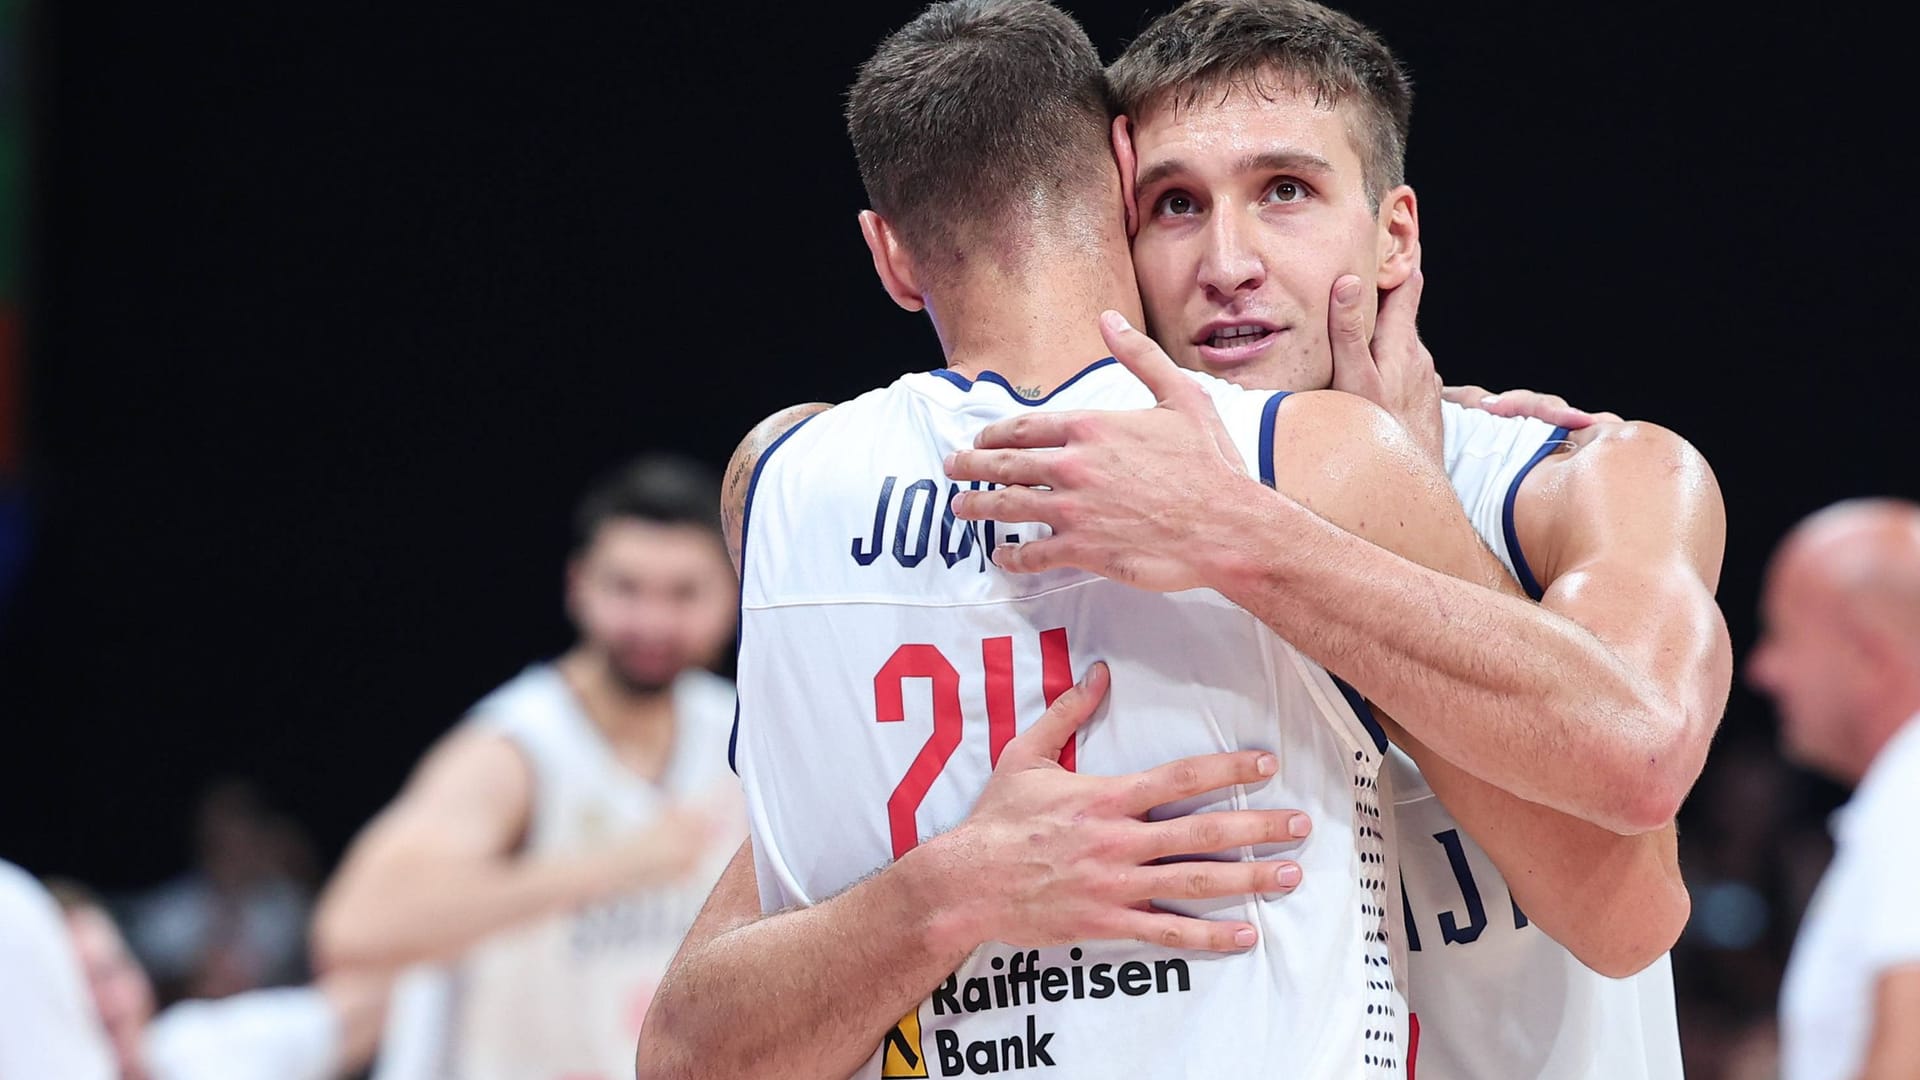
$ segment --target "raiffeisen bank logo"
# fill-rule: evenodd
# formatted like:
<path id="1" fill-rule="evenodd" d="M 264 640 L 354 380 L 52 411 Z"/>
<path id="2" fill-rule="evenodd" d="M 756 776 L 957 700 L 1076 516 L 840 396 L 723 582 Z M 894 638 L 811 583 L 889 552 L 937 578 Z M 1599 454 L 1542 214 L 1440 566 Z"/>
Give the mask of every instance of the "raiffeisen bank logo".
<path id="1" fill-rule="evenodd" d="M 1185 959 L 1082 964 L 1084 952 L 1078 946 L 1069 950 L 1067 965 L 1042 965 L 1038 950 L 1025 950 L 988 960 L 994 974 L 961 979 L 956 972 L 920 1007 L 889 1032 L 883 1044 L 882 1078 L 954 1077 L 1050 1067 L 1059 1064 L 1052 1042 L 1055 1032 L 1045 1006 L 1065 1002 L 1190 992 L 1191 972 Z M 1028 1011 L 1003 1018 L 1005 1033 L 983 1038 L 985 1022 L 966 1024 L 968 1038 L 940 1023 L 955 1024 L 957 1019 L 1015 1009 Z M 921 1012 L 930 1006 L 931 1048 L 921 1026 Z"/>

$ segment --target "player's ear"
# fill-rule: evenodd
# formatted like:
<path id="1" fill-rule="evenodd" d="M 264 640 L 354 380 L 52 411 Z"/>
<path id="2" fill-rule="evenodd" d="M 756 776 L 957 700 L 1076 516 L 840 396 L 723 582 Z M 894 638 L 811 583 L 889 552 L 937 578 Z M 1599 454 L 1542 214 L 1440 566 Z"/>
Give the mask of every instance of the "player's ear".
<path id="1" fill-rule="evenodd" d="M 1392 189 L 1382 198 L 1379 214 L 1380 261 L 1377 283 L 1380 290 L 1389 290 L 1403 284 L 1420 265 L 1420 239 L 1416 196 L 1412 188 L 1403 184 Z"/>
<path id="2" fill-rule="evenodd" d="M 890 297 L 905 310 L 918 312 L 925 308 L 925 299 L 917 280 L 918 273 L 913 260 L 893 226 L 876 212 L 870 209 L 859 212 L 859 222 L 863 237 L 871 253 L 875 270 Z"/>
<path id="3" fill-rule="evenodd" d="M 1139 225 L 1136 198 L 1137 155 L 1132 140 L 1130 119 L 1124 115 L 1114 117 L 1110 134 L 1113 152 L 1119 172 L 1127 235 L 1130 239 L 1136 235 Z"/>

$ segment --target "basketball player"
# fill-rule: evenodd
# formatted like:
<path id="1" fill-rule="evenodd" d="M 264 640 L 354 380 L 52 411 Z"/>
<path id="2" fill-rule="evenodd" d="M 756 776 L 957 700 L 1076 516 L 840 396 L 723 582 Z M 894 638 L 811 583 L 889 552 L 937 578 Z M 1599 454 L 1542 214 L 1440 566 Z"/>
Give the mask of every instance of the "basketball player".
<path id="1" fill-rule="evenodd" d="M 729 683 L 700 669 L 731 639 L 737 593 L 719 528 L 717 476 L 689 461 L 661 457 L 641 459 L 598 484 L 578 507 L 566 602 L 580 641 L 556 662 L 535 664 L 484 699 L 426 758 L 400 795 L 357 839 L 320 905 L 315 934 L 317 955 L 328 969 L 431 964 L 399 986 L 378 1073 L 381 1078 L 454 1077 L 464 1080 L 589 1080 L 627 1075 L 640 1025 L 655 986 L 704 896 L 745 831 L 737 788 L 725 762 L 734 697 Z"/>
<path id="2" fill-rule="evenodd" d="M 116 1075 L 112 1050 L 88 996 L 82 965 L 64 930 L 58 905 L 39 882 L 16 865 L 0 859 L 0 1078 L 58 1077 L 67 1080 L 109 1080 Z"/>
<path id="3" fill-rule="evenodd" d="M 951 523 L 953 504 L 983 497 L 934 480 L 943 457 L 996 417 L 1171 401 L 1171 422 L 1209 462 L 1214 492 L 1315 558 L 1342 526 L 1490 584 L 1509 582 L 1404 430 L 1349 395 L 1248 395 L 1174 369 L 1111 311 L 1099 342 L 1083 327 L 1102 306 L 1134 306 L 1113 161 L 1104 149 L 1105 101 L 1084 35 L 1060 12 L 1038 3 L 938 4 L 880 48 L 852 92 L 849 122 L 875 208 L 861 217 L 879 276 L 900 304 L 932 314 L 950 365 L 827 411 L 815 405 L 778 414 L 743 443 L 727 485 L 744 590 L 738 759 L 756 830 L 683 946 L 640 1046 L 642 1074 L 929 1075 L 1059 1066 L 1065 1076 L 1162 1075 L 1195 1069 L 1291 1067 L 1301 1075 L 1400 1075 L 1407 1061 L 1384 918 L 1391 872 L 1373 768 L 1385 741 L 1358 701 L 1196 584 L 1193 568 L 1149 558 L 1130 567 L 1130 583 L 1181 595 L 1166 598 L 1068 573 L 1021 583 L 987 572 L 994 548 L 1036 535 L 1009 516 L 970 532 Z M 1181 798 L 1181 812 L 1224 803 L 1192 797 L 1231 779 L 1232 759 L 1100 781 L 1046 763 L 1051 754 L 1092 774 L 1122 773 L 1202 750 L 1279 748 L 1277 781 L 1236 792 L 1224 805 L 1313 815 L 1314 838 L 1293 856 L 1313 885 L 1281 901 L 1261 896 L 1298 882 L 1257 861 L 1163 867 L 1157 858 L 1284 840 L 1287 835 L 1246 810 L 1194 815 L 1160 828 L 1135 818 Z M 1074 655 L 1113 661 L 1116 709 L 1077 741 L 1070 730 L 1086 704 L 1062 698 L 1029 734 L 1014 738 L 1018 720 L 1068 685 Z M 1538 816 L 1503 795 L 1516 838 L 1534 838 Z M 1109 360 L 1078 366 L 1110 350 L 1150 377 L 1145 386 Z M 1209 958 L 1186 950 L 1273 943 Z M 1217 407 L 1227 420 L 1204 430 L 1191 421 Z M 1212 921 L 1155 912 L 1153 899 Z"/>
<path id="4" fill-rule="evenodd" d="M 248 990 L 216 999 L 180 1001 L 155 1014 L 153 982 L 128 947 L 111 915 L 91 891 L 69 881 L 48 884 L 64 912 L 67 932 L 85 970 L 95 1009 L 109 1036 L 122 1080 L 313 1080 L 355 1074 L 369 1061 L 380 1032 L 389 979 L 377 974 L 328 974 L 309 985 Z"/>
<path id="5" fill-rule="evenodd" d="M 1562 876 L 1516 871 L 1497 828 L 1474 827 L 1466 809 L 1438 799 L 1405 755 L 1394 755 L 1422 1075 L 1678 1076 L 1679 1058 L 1667 950 L 1687 915 L 1670 818 L 1698 770 L 1727 694 L 1731 650 L 1713 596 L 1725 521 L 1710 471 L 1672 432 L 1607 417 L 1578 431 L 1448 408 L 1444 425 L 1431 360 L 1412 330 L 1420 287 L 1417 203 L 1400 176 L 1410 96 L 1395 60 L 1369 31 L 1318 5 L 1265 0 L 1190 3 L 1152 24 L 1110 71 L 1126 120 L 1114 129 L 1137 230 L 1134 255 L 1150 324 L 1182 364 L 1256 388 L 1347 387 L 1389 406 L 1449 472 L 1482 537 L 1543 605 L 1532 609 L 1478 604 L 1473 586 L 1387 564 L 1361 544 L 1280 573 L 1284 541 L 1239 530 L 1203 486 L 1171 482 L 1186 469 L 1173 447 L 1130 432 L 1131 417 L 1057 417 L 983 435 L 982 446 L 1068 446 L 1034 456 L 1017 450 L 959 455 L 952 477 L 1052 485 L 1052 493 L 1010 489 L 967 498 L 957 515 L 1028 517 L 1055 525 L 1053 538 L 1004 553 L 1006 567 L 1114 570 L 1162 557 L 1190 560 L 1201 544 L 1224 543 L 1247 554 L 1234 576 L 1204 578 L 1390 709 L 1450 762 L 1508 791 L 1565 811 L 1549 834 L 1557 861 L 1589 867 Z M 1588 905 L 1566 909 L 1564 888 L 1588 893 Z"/>
<path id="6" fill-rule="evenodd" d="M 1781 1004 L 1782 1071 L 1786 1080 L 1920 1077 L 1920 922 L 1913 901 L 1920 888 L 1920 849 L 1913 840 L 1914 823 L 1920 816 L 1920 506 L 1894 499 L 1843 501 L 1808 518 L 1785 539 L 1768 570 L 1762 604 L 1764 633 L 1747 666 L 1748 681 L 1773 698 L 1781 714 L 1783 747 L 1790 756 L 1856 790 L 1835 820 L 1836 852 L 1801 925 L 1785 978 Z"/>

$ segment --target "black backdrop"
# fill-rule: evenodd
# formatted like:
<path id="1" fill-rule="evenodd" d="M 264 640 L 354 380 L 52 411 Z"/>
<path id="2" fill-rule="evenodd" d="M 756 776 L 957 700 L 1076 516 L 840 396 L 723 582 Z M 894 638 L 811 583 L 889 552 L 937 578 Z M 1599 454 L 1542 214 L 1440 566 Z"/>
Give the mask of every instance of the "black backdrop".
<path id="1" fill-rule="evenodd" d="M 568 642 L 558 598 L 567 508 L 588 476 L 636 449 L 680 447 L 718 463 L 758 417 L 793 400 L 836 399 L 940 360 L 932 334 L 876 288 L 853 219 L 863 200 L 837 112 L 843 87 L 877 39 L 917 4 L 484 5 L 437 13 L 412 5 L 106 4 L 42 4 L 31 50 L 37 122 L 29 388 L 35 555 L 0 637 L 0 855 L 119 888 L 150 881 L 183 863 L 191 796 L 216 773 L 253 775 L 334 854 L 459 710 L 522 663 Z M 1915 492 L 1909 340 L 1908 58 L 1889 28 L 1844 5 L 1759 7 L 1724 20 L 1686 6 L 1347 4 L 1405 56 L 1419 87 L 1409 172 L 1421 195 L 1429 282 L 1422 330 L 1453 380 L 1553 388 L 1580 403 L 1659 420 L 1692 437 L 1719 470 L 1731 516 L 1723 601 L 1744 656 L 1764 555 L 1793 518 L 1844 494 Z M 1104 50 L 1116 50 L 1156 7 L 1072 4 Z M 1727 732 L 1770 738 L 1768 709 L 1736 688 Z"/>

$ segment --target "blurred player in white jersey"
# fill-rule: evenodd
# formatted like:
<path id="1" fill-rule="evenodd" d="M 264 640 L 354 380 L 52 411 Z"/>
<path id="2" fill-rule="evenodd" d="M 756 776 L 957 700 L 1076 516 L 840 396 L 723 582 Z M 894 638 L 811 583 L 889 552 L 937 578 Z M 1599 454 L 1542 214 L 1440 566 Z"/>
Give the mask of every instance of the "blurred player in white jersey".
<path id="1" fill-rule="evenodd" d="M 1114 129 L 1135 232 L 1134 255 L 1150 327 L 1181 364 L 1253 388 L 1354 390 L 1390 408 L 1449 474 L 1478 532 L 1540 606 L 1513 605 L 1473 586 L 1377 561 L 1323 559 L 1274 578 L 1273 588 L 1228 593 L 1402 721 L 1419 763 L 1392 755 L 1421 1076 L 1673 1077 L 1680 1069 L 1670 974 L 1664 956 L 1688 915 L 1670 819 L 1699 769 L 1726 697 L 1732 661 L 1723 620 L 1712 598 L 1724 540 L 1724 514 L 1712 475 L 1694 450 L 1667 430 L 1551 409 L 1584 429 L 1445 407 L 1431 360 L 1412 329 L 1420 288 L 1417 202 L 1402 177 L 1411 91 L 1390 52 L 1364 27 L 1319 5 L 1285 0 L 1195 0 L 1150 25 L 1110 70 L 1123 121 Z M 1059 530 L 1053 539 L 1010 552 L 1007 566 L 1036 570 L 1067 565 L 1108 572 L 1210 542 L 1284 562 L 1288 540 L 1247 535 L 1220 521 L 1213 492 L 1175 481 L 1184 468 L 1177 445 L 1127 434 L 1136 420 L 1121 415 L 1043 437 L 987 435 L 1005 445 L 1047 447 L 1042 457 L 968 455 L 950 475 L 974 481 L 1012 477 L 1054 489 L 1022 504 Z M 1518 797 L 1535 830 L 1525 843 L 1483 789 L 1460 787 L 1456 771 Z"/>
<path id="2" fill-rule="evenodd" d="M 66 928 L 84 967 L 95 1008 L 113 1046 L 121 1080 L 324 1080 L 358 1074 L 370 1058 L 380 1032 L 390 979 L 381 973 L 331 973 L 308 985 L 253 989 L 214 999 L 182 1000 L 156 1013 L 153 982 L 131 951 L 107 908 L 90 890 L 71 882 L 49 883 L 65 914 Z"/>
<path id="3" fill-rule="evenodd" d="M 323 898 L 314 929 L 317 958 L 327 968 L 418 966 L 398 987 L 376 1076 L 384 1080 L 605 1080 L 630 1074 L 633 1045 L 657 983 L 706 892 L 744 833 L 744 816 L 725 757 L 734 704 L 731 684 L 703 670 L 732 639 L 738 593 L 719 530 L 717 475 L 688 460 L 652 456 L 619 470 L 588 492 L 577 513 L 565 595 L 580 642 L 554 662 L 535 664 L 481 701 L 427 756 L 398 798 L 357 839 Z"/>
<path id="4" fill-rule="evenodd" d="M 728 479 L 729 535 L 745 574 L 738 762 L 753 814 L 754 837 L 717 888 L 662 991 L 640 1047 L 642 1075 L 949 1076 L 1042 1069 L 1064 1076 L 1175 1076 L 1273 1070 L 1309 1075 L 1402 1075 L 1409 1065 L 1388 920 L 1395 878 L 1374 766 L 1385 743 L 1370 711 L 1211 590 L 1248 586 L 1235 551 L 1205 539 L 1128 564 L 1123 588 L 1074 571 L 1022 580 L 993 572 L 1004 552 L 1054 543 L 1007 494 L 937 480 L 943 462 L 990 422 L 1012 436 L 1159 400 L 1152 424 L 1207 464 L 1141 482 L 1210 491 L 1216 514 L 1264 537 L 1286 537 L 1298 563 L 1361 549 L 1395 569 L 1435 576 L 1400 551 L 1531 607 L 1475 535 L 1438 468 L 1387 414 L 1347 394 L 1243 394 L 1210 377 L 1183 374 L 1149 341 L 1103 307 L 1137 312 L 1101 77 L 1083 34 L 1057 9 L 1030 2 L 938 4 L 880 47 L 850 94 L 849 125 L 874 207 L 861 220 L 880 278 L 898 304 L 931 313 L 949 364 L 830 409 L 812 405 L 777 414 L 744 442 Z M 1435 784 L 1459 792 L 1525 851 L 1542 820 L 1510 796 L 1444 769 Z M 1297 881 L 1245 856 L 1289 835 L 1267 831 L 1292 807 L 1314 815 L 1312 836 L 1288 857 L 1305 869 L 1302 891 L 1272 898 Z M 1074 737 L 1085 704 L 1059 695 L 1092 658 L 1113 663 L 1111 714 Z M 1263 784 L 1238 775 L 1248 747 L 1276 751 L 1279 773 Z M 1163 862 L 1224 848 L 1243 850 L 1235 860 Z M 1160 527 L 1149 516 L 1131 523 L 1144 547 Z M 1569 866 L 1527 867 L 1567 887 Z M 1227 798 L 1193 798 L 1231 781 Z"/>
<path id="5" fill-rule="evenodd" d="M 1748 680 L 1775 700 L 1781 714 L 1783 747 L 1794 759 L 1856 789 L 1832 823 L 1837 850 L 1799 929 L 1781 993 L 1781 1061 L 1784 1080 L 1854 1080 L 1920 1076 L 1920 864 L 1914 829 L 1920 814 L 1920 506 L 1900 499 L 1863 499 L 1830 506 L 1798 525 L 1780 547 L 1768 571 L 1762 605 L 1766 633 L 1747 664 Z"/>
<path id="6" fill-rule="evenodd" d="M 65 931 L 57 902 L 38 881 L 16 865 L 0 859 L 0 1078 L 60 1077 L 64 1080 L 110 1080 L 118 1074 L 111 1044 L 90 999 L 82 963 Z"/>

